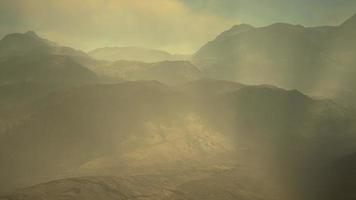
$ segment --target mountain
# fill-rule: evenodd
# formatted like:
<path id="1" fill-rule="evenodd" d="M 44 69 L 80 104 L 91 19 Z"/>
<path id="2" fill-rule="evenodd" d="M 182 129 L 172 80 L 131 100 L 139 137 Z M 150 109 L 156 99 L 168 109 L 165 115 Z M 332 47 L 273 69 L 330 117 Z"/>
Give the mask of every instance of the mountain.
<path id="1" fill-rule="evenodd" d="M 3 39 L 0 40 L 0 59 L 8 57 L 13 57 L 20 56 L 19 60 L 23 57 L 29 57 L 33 56 L 35 57 L 58 56 L 67 57 L 78 64 L 91 69 L 106 64 L 106 62 L 93 59 L 89 55 L 82 51 L 69 47 L 62 46 L 55 43 L 49 40 L 43 38 L 39 36 L 33 31 L 29 31 L 25 33 L 15 33 L 6 35 Z"/>
<path id="2" fill-rule="evenodd" d="M 281 23 L 273 24 L 269 26 L 256 28 L 248 25 L 235 26 L 231 29 L 221 34 L 214 40 L 209 42 L 196 52 L 192 58 L 193 63 L 212 78 L 232 80 L 248 84 L 270 84 L 292 89 L 298 89 L 309 93 L 318 92 L 326 94 L 342 90 L 352 90 L 356 73 L 355 69 L 356 63 L 355 57 L 356 51 L 354 43 L 356 42 L 354 36 L 356 29 L 356 18 L 352 17 L 344 23 L 339 26 L 313 27 L 304 27 L 300 25 L 293 25 Z"/>
<path id="3" fill-rule="evenodd" d="M 7 35 L 2 39 L 0 41 L 0 69 L 1 73 L 0 78 L 0 84 L 9 84 L 19 82 L 28 82 L 32 81 L 39 82 L 54 82 L 66 84 L 78 84 L 88 82 L 92 82 L 97 78 L 95 74 L 85 67 L 90 64 L 95 65 L 96 62 L 83 52 L 67 47 L 60 46 L 46 39 L 39 37 L 33 30 L 25 33 L 15 33 Z"/>
<path id="4" fill-rule="evenodd" d="M 158 62 L 172 60 L 188 60 L 190 56 L 182 55 L 173 55 L 167 52 L 153 49 L 148 49 L 140 47 L 104 47 L 106 48 L 101 48 L 95 49 L 89 52 L 89 55 L 99 60 L 117 61 L 118 60 L 128 60 L 146 62 Z"/>
<path id="5" fill-rule="evenodd" d="M 175 83 L 194 80 L 200 77 L 200 71 L 193 65 L 187 61 L 180 61 L 185 56 L 172 55 L 168 53 L 161 51 L 133 47 L 121 48 L 110 48 L 100 49 L 93 51 L 94 56 L 113 51 L 122 54 L 125 59 L 139 60 L 140 56 L 146 60 L 154 63 L 145 63 L 137 61 L 112 61 L 98 60 L 81 51 L 68 47 L 61 46 L 39 36 L 33 30 L 25 33 L 17 33 L 6 35 L 0 42 L 0 67 L 7 68 L 11 65 L 31 66 L 37 62 L 41 65 L 51 65 L 57 61 L 57 70 L 59 65 L 66 65 L 69 71 L 74 65 L 88 68 L 98 74 L 101 81 L 108 82 L 119 82 L 123 80 L 141 80 L 139 79 L 157 80 L 169 83 Z M 23 72 L 22 77 L 16 77 L 20 80 L 26 78 L 25 82 L 37 78 L 42 79 L 39 77 L 29 77 L 27 72 Z M 7 79 L 14 79 L 15 73 L 6 78 L 9 74 L 3 73 L 3 82 L 12 81 Z M 76 76 L 76 74 L 68 75 L 67 79 Z M 49 59 L 53 59 L 52 64 L 47 63 Z M 78 75 L 78 82 L 80 82 L 82 77 Z M 19 66 L 15 66 L 12 70 L 16 70 Z M 17 59 L 19 63 L 12 63 Z M 129 59 L 128 55 L 134 56 Z M 38 72 L 33 71 L 33 74 L 37 74 Z M 48 78 L 54 77 L 51 74 Z M 61 76 L 60 72 L 57 77 Z M 47 69 L 54 68 L 52 66 Z M 61 56 L 61 61 L 58 60 Z M 45 59 L 42 61 L 39 59 Z M 140 67 L 136 67 L 138 64 Z"/>
<path id="6" fill-rule="evenodd" d="M 32 114 L 33 106 L 28 106 L 28 104 L 35 102 L 40 99 L 45 97 L 51 93 L 82 85 L 94 84 L 98 83 L 99 79 L 96 74 L 76 62 L 71 58 L 67 56 L 53 55 L 25 55 L 21 56 L 16 56 L 0 57 L 0 134 L 6 129 Z"/>
<path id="7" fill-rule="evenodd" d="M 32 31 L 29 31 L 25 33 L 15 33 L 6 35 L 3 39 L 0 40 L 0 85 L 7 90 L 11 88 L 15 88 L 23 83 L 27 83 L 29 91 L 20 89 L 21 90 L 9 92 L 20 96 L 21 91 L 27 94 L 31 89 L 41 89 L 41 96 L 47 94 L 55 89 L 76 85 L 91 84 L 96 82 L 99 80 L 96 74 L 86 67 L 102 64 L 91 58 L 83 52 L 67 47 L 60 46 L 49 40 L 42 38 Z M 35 95 L 28 95 L 32 98 L 35 98 Z M 28 99 L 25 95 L 23 99 Z M 35 92 L 34 94 L 39 94 L 39 92 Z M 15 100 L 14 104 L 19 101 Z M 45 88 L 47 84 L 48 88 Z"/>
<path id="8" fill-rule="evenodd" d="M 0 54 L 1 56 L 22 55 L 27 53 L 30 52 L 35 49 L 48 48 L 54 48 L 58 45 L 50 41 L 40 38 L 35 32 L 31 31 L 30 31 L 23 34 L 19 33 L 10 34 L 5 36 L 0 42 Z"/>
<path id="9" fill-rule="evenodd" d="M 97 78 L 95 74 L 88 69 L 81 65 L 77 63 L 72 59 L 70 57 L 57 55 L 28 55 L 24 56 L 20 56 L 0 57 L 0 84 L 9 84 L 21 82 L 42 82 L 64 84 L 80 84 L 94 82 Z"/>
<path id="10" fill-rule="evenodd" d="M 76 57 L 88 57 L 88 55 L 81 51 L 77 50 L 67 47 L 60 46 L 53 42 L 46 39 L 42 38 L 32 31 L 29 31 L 25 33 L 15 33 L 7 35 L 0 41 L 0 57 L 7 56 L 35 55 L 41 54 L 60 55 L 64 55 Z"/>
<path id="11" fill-rule="evenodd" d="M 17 33 L 6 35 L 0 42 L 0 92 L 1 96 L 0 105 L 0 134 L 1 134 L 32 114 L 39 106 L 32 106 L 33 103 L 53 92 L 63 90 L 81 85 L 96 84 L 99 80 L 98 76 L 84 65 L 80 64 L 79 60 L 92 60 L 86 54 L 68 47 L 62 47 L 48 40 L 42 38 L 32 31 L 24 33 Z"/>
<path id="12" fill-rule="evenodd" d="M 200 70 L 188 61 L 165 61 L 154 63 L 147 63 L 136 61 L 129 61 L 121 60 L 119 61 L 112 62 L 93 69 L 97 74 L 108 77 L 116 78 L 122 80 L 157 80 L 164 83 L 173 84 L 196 80 L 202 77 Z"/>

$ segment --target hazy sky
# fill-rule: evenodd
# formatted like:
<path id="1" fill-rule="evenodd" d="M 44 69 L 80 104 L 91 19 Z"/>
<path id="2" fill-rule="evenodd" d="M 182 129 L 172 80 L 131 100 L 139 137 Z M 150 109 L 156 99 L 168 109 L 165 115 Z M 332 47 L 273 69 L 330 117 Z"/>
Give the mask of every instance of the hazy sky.
<path id="1" fill-rule="evenodd" d="M 285 22 L 309 26 L 322 25 L 336 25 L 356 13 L 356 0 L 0 0 L 0 37 L 11 32 L 24 32 L 28 30 L 35 30 L 38 34 L 58 43 L 86 50 L 98 47 L 109 46 L 141 46 L 166 50 L 175 53 L 192 53 L 208 40 L 212 40 L 216 35 L 235 24 L 248 23 L 257 26 L 262 26 L 277 22 Z"/>

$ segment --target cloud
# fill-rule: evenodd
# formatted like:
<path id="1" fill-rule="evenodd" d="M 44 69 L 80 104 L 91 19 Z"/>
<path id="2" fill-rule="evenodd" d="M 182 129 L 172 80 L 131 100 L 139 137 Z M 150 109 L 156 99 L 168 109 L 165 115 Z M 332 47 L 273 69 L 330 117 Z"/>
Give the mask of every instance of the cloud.
<path id="1" fill-rule="evenodd" d="M 200 12 L 194 11 L 183 2 L 179 0 L 59 0 L 3 0 L 0 4 L 0 21 L 0 34 L 18 31 L 35 30 L 40 34 L 59 43 L 74 46 L 85 49 L 104 46 L 143 46 L 168 50 L 180 53 L 193 52 L 207 41 L 213 39 L 217 34 L 233 25 L 236 21 L 230 20 L 210 12 Z"/>
<path id="2" fill-rule="evenodd" d="M 351 16 L 356 12 L 356 0 L 276 0 L 182 0 L 194 10 L 196 11 L 205 10 L 227 18 L 239 19 L 245 23 L 250 23 L 258 26 L 262 26 L 277 22 L 285 22 L 297 24 L 302 24 L 308 26 L 325 25 L 323 24 L 331 25 L 335 25 L 339 24 L 346 19 Z"/>

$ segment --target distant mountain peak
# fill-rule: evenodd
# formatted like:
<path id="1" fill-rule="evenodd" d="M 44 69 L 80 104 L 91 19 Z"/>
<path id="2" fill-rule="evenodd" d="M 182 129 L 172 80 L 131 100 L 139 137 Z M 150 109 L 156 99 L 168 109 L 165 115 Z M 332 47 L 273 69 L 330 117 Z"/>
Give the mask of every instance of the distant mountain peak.
<path id="1" fill-rule="evenodd" d="M 254 26 L 247 24 L 246 24 L 242 23 L 244 24 L 235 25 L 228 31 L 233 34 L 237 34 L 248 31 L 255 28 Z"/>
<path id="2" fill-rule="evenodd" d="M 218 39 L 224 39 L 224 38 L 233 36 L 253 29 L 256 28 L 251 25 L 247 24 L 240 24 L 238 25 L 234 25 L 233 27 L 226 31 L 220 34 L 217 38 Z"/>
<path id="3" fill-rule="evenodd" d="M 254 28 L 252 25 L 243 23 L 242 24 L 234 25 L 231 29 L 231 30 L 233 29 L 237 30 L 236 29 L 242 30 L 240 29 L 249 29 Z"/>
<path id="4" fill-rule="evenodd" d="M 38 36 L 34 31 L 30 30 L 31 31 L 27 31 L 27 32 L 23 34 L 25 35 L 34 37 L 38 37 Z"/>
<path id="5" fill-rule="evenodd" d="M 33 31 L 28 31 L 24 33 L 14 33 L 6 35 L 2 40 L 0 40 L 3 44 L 5 43 L 12 46 L 15 44 L 19 46 L 29 46 L 36 45 L 53 46 L 57 46 L 55 43 L 49 40 L 43 38 L 37 35 L 37 33 Z"/>
<path id="6" fill-rule="evenodd" d="M 3 40 L 13 40 L 14 38 L 31 39 L 43 39 L 37 35 L 34 31 L 28 31 L 24 33 L 12 33 L 4 36 Z"/>

